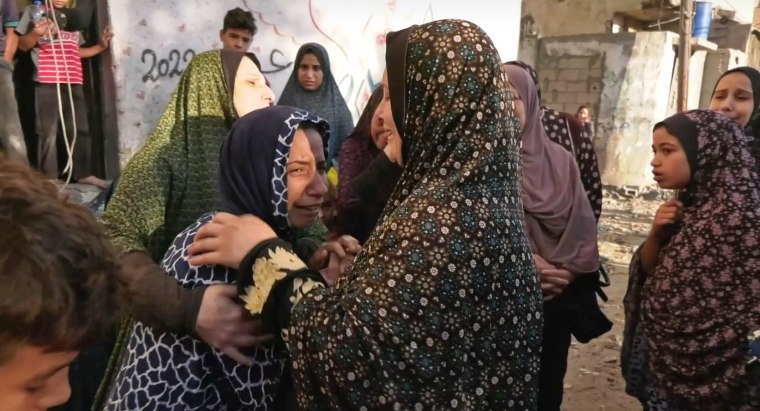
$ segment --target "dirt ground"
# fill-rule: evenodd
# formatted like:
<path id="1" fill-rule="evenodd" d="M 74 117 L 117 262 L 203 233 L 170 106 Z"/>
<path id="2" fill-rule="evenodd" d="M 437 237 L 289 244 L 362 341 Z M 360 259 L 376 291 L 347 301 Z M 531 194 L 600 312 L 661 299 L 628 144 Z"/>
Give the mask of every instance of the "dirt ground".
<path id="1" fill-rule="evenodd" d="M 627 395 L 624 390 L 625 385 L 620 370 L 619 354 L 622 341 L 624 314 L 622 302 L 627 287 L 628 267 L 632 254 L 645 238 L 656 209 L 663 200 L 626 199 L 605 193 L 605 201 L 599 231 L 600 251 L 611 278 L 611 285 L 604 289 L 610 300 L 606 303 L 602 303 L 602 308 L 614 325 L 611 331 L 586 345 L 574 342 L 570 349 L 568 369 L 565 380 L 565 392 L 562 411 L 584 411 L 607 410 L 617 411 L 642 410 L 636 399 Z"/>

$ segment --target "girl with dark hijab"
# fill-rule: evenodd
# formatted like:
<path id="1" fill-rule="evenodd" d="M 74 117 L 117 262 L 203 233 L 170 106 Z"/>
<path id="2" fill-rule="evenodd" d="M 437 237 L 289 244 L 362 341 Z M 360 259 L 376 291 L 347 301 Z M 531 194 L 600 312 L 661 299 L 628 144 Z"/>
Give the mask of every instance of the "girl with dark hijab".
<path id="1" fill-rule="evenodd" d="M 376 113 L 383 96 L 382 87 L 378 86 L 372 94 L 354 130 L 345 141 L 341 149 L 340 160 L 340 172 L 337 221 L 336 226 L 337 233 L 350 235 L 363 244 L 368 238 L 375 226 L 401 174 L 402 168 L 397 164 L 389 160 L 383 150 L 387 144 L 387 132 L 382 126 L 382 121 Z"/>
<path id="2" fill-rule="evenodd" d="M 650 384 L 646 405 L 652 409 L 665 410 L 746 411 L 760 409 L 760 369 L 750 361 L 750 336 L 757 338 L 760 327 L 760 281 L 756 275 L 760 260 L 760 187 L 754 159 L 745 147 L 744 134 L 737 123 L 713 112 L 696 110 L 672 116 L 654 127 L 654 159 L 652 163 L 655 179 L 662 188 L 683 190 L 688 194 L 681 210 L 680 228 L 661 249 L 656 265 L 644 281 L 639 319 L 641 332 L 635 342 L 644 346 L 648 357 Z M 652 229 L 655 234 L 667 229 L 675 220 L 659 210 Z"/>
<path id="3" fill-rule="evenodd" d="M 348 271 L 329 289 L 307 271 L 265 269 L 273 265 L 273 255 L 293 255 L 285 243 L 275 239 L 259 225 L 253 249 L 240 265 L 240 272 L 253 273 L 253 281 L 261 290 L 262 318 L 267 329 L 279 335 L 291 354 L 299 405 L 304 409 L 419 409 L 452 408 L 510 410 L 536 409 L 541 332 L 541 293 L 525 228 L 520 188 L 519 126 L 497 52 L 488 36 L 474 24 L 459 20 L 440 20 L 388 34 L 383 101 L 379 109 L 387 127 L 397 132 L 389 137 L 390 159 L 404 165 L 404 170 L 378 225 Z"/>
<path id="4" fill-rule="evenodd" d="M 523 161 L 523 177 L 521 189 L 528 235 L 540 274 L 545 297 L 544 310 L 544 323 L 538 410 L 559 410 L 562 400 L 564 375 L 567 367 L 567 357 L 573 330 L 580 335 L 571 325 L 601 317 L 599 329 L 594 337 L 609 330 L 611 325 L 595 304 L 596 311 L 575 309 L 583 296 L 590 297 L 593 303 L 596 299 L 593 288 L 584 289 L 586 296 L 577 288 L 569 289 L 569 285 L 586 281 L 596 282 L 600 265 L 597 240 L 596 220 L 580 179 L 580 172 L 571 154 L 546 136 L 541 120 L 541 111 L 536 88 L 527 71 L 516 65 L 509 64 L 504 67 L 523 119 L 522 145 Z"/>
<path id="5" fill-rule="evenodd" d="M 353 118 L 343 97 L 331 70 L 329 57 L 325 48 L 318 43 L 307 43 L 299 48 L 294 63 L 294 68 L 282 92 L 277 104 L 302 108 L 316 114 L 328 121 L 331 127 L 330 140 L 328 144 L 328 167 L 333 166 L 337 167 L 340 149 L 345 139 L 354 128 Z"/>
<path id="6" fill-rule="evenodd" d="M 673 199 L 663 204 L 658 211 L 671 213 L 676 216 L 676 223 L 663 230 L 658 237 L 647 241 L 634 253 L 629 268 L 628 287 L 624 298 L 625 318 L 625 327 L 621 357 L 621 365 L 626 384 L 626 392 L 638 398 L 642 403 L 646 403 L 650 395 L 650 380 L 642 334 L 639 325 L 642 289 L 649 272 L 653 269 L 659 257 L 660 250 L 680 228 L 678 220 L 684 201 L 688 201 L 689 191 L 680 191 L 678 195 L 679 200 Z M 734 121 L 744 130 L 744 143 L 754 159 L 756 169 L 760 174 L 760 140 L 753 136 L 760 128 L 760 73 L 752 67 L 738 67 L 724 73 L 716 84 L 710 103 L 710 110 L 717 112 Z"/>
<path id="7" fill-rule="evenodd" d="M 278 237 L 288 242 L 298 251 L 295 230 L 304 228 L 316 220 L 316 214 L 297 216 L 299 204 L 320 203 L 326 191 L 323 147 L 328 135 L 328 123 L 305 111 L 283 106 L 255 110 L 236 122 L 221 149 L 219 183 L 222 199 L 222 210 L 237 215 L 251 214 L 260 218 L 273 228 Z M 124 363 L 116 378 L 116 385 L 110 396 L 106 410 L 139 409 L 244 409 L 266 410 L 273 404 L 278 381 L 283 371 L 284 359 L 271 345 L 254 348 L 248 353 L 253 359 L 251 366 L 243 366 L 199 339 L 191 336 L 158 331 L 138 321 L 133 329 Z M 162 261 L 162 268 L 184 287 L 192 289 L 209 284 L 232 284 L 236 282 L 237 271 L 221 266 L 194 266 L 190 264 L 187 248 L 193 241 L 199 229 L 213 220 L 216 213 L 206 213 L 177 236 Z M 302 172 L 295 167 L 302 167 L 297 152 L 299 133 L 315 133 L 314 172 Z M 298 198 L 293 196 L 299 191 L 295 184 L 306 178 L 309 184 Z"/>

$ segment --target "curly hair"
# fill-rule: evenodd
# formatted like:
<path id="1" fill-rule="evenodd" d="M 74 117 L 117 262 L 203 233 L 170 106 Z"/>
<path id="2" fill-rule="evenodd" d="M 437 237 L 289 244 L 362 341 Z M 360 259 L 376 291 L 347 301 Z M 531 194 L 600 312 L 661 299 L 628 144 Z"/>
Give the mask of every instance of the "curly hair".
<path id="1" fill-rule="evenodd" d="M 56 351 L 78 350 L 100 339 L 112 328 L 120 306 L 120 289 L 117 278 L 118 263 L 116 253 L 90 210 L 59 195 L 57 187 L 35 171 L 0 158 L 0 364 L 7 360 L 17 348 L 26 344 Z"/>

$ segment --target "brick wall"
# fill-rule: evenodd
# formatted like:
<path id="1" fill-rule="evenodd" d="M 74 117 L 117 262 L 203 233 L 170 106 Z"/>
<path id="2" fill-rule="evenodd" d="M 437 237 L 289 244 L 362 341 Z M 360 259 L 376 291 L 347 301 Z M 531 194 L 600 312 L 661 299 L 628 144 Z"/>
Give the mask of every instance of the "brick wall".
<path id="1" fill-rule="evenodd" d="M 571 56 L 540 60 L 540 78 L 544 104 L 560 111 L 575 113 L 580 105 L 587 105 L 593 113 L 598 113 L 602 89 L 603 57 L 600 53 L 592 56 Z"/>
<path id="2" fill-rule="evenodd" d="M 673 46 L 673 33 L 661 32 L 601 34 L 555 37 L 538 39 L 532 64 L 537 70 L 541 84 L 543 103 L 552 108 L 574 114 L 580 105 L 588 105 L 595 121 L 596 134 L 594 145 L 599 161 L 603 184 L 611 186 L 631 186 L 635 187 L 652 185 L 650 163 L 652 126 L 667 116 L 675 58 Z M 528 55 L 521 49 L 520 56 Z"/>

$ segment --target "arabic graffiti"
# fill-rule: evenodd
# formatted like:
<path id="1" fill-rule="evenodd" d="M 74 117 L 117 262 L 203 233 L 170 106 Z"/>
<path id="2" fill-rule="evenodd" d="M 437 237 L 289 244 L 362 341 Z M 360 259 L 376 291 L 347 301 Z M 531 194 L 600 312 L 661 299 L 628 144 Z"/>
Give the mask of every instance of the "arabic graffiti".
<path id="1" fill-rule="evenodd" d="M 280 57 L 284 57 L 284 53 L 280 50 L 275 48 L 270 51 L 269 57 L 269 64 L 275 68 L 267 70 L 262 70 L 262 74 L 268 74 L 277 73 L 289 69 L 293 64 L 293 62 L 289 62 L 284 64 L 279 63 L 275 61 L 275 55 L 279 55 Z"/>

